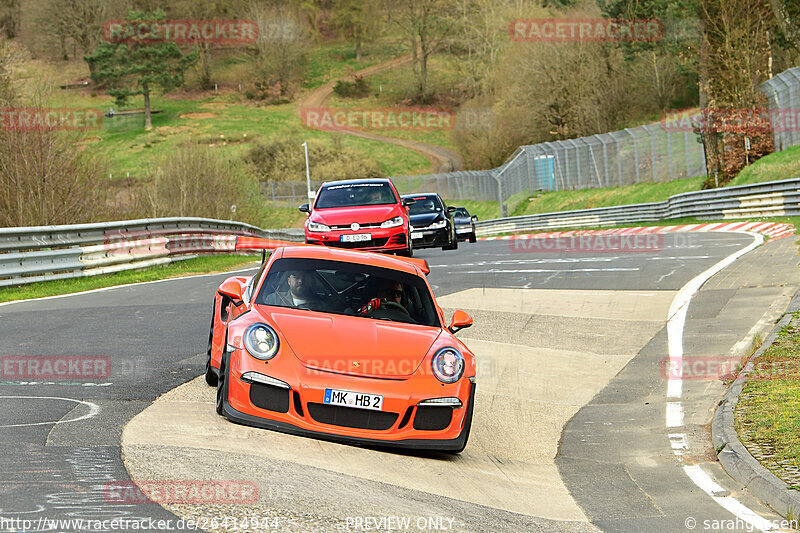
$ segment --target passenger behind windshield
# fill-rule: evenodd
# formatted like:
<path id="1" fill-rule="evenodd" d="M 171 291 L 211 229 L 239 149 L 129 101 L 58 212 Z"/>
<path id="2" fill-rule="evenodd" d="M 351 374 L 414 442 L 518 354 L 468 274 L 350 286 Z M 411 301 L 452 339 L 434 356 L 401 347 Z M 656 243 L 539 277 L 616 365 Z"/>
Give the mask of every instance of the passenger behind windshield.
<path id="1" fill-rule="evenodd" d="M 382 268 L 342 262 L 304 259 L 280 259 L 272 265 L 263 282 L 254 303 L 264 305 L 300 309 L 317 312 L 348 315 L 372 319 L 402 322 L 439 327 L 439 320 L 429 291 L 423 280 L 417 276 Z"/>

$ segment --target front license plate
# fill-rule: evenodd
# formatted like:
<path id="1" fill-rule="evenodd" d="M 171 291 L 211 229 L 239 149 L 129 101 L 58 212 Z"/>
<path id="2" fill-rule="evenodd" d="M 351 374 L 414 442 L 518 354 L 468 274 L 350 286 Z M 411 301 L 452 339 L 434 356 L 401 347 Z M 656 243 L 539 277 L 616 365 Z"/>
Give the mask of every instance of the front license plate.
<path id="1" fill-rule="evenodd" d="M 472 231 L 472 229 L 470 228 L 460 228 L 456 230 L 458 234 L 459 233 L 468 233 Z"/>
<path id="2" fill-rule="evenodd" d="M 383 396 L 379 395 L 332 389 L 325 389 L 324 400 L 324 404 L 350 407 L 374 410 L 378 411 L 382 410 Z"/>
<path id="3" fill-rule="evenodd" d="M 421 232 L 412 232 L 411 234 L 411 238 L 414 239 L 419 239 L 423 238 L 423 233 Z"/>
<path id="4" fill-rule="evenodd" d="M 359 242 L 368 241 L 372 239 L 371 234 L 349 234 L 341 236 L 341 242 Z"/>

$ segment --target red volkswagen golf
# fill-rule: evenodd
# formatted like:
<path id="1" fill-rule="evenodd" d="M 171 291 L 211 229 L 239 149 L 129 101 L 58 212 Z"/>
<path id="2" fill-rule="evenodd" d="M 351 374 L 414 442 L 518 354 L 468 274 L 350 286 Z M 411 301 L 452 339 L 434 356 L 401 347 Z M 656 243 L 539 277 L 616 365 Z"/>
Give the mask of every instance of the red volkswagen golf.
<path id="1" fill-rule="evenodd" d="M 312 208 L 307 204 L 300 205 L 299 210 L 308 214 L 305 224 L 305 239 L 307 244 L 320 244 L 325 246 L 393 253 L 409 256 L 413 255 L 413 246 L 410 234 L 408 207 L 415 201 L 401 199 L 390 179 L 358 179 L 323 183 L 317 194 Z"/>

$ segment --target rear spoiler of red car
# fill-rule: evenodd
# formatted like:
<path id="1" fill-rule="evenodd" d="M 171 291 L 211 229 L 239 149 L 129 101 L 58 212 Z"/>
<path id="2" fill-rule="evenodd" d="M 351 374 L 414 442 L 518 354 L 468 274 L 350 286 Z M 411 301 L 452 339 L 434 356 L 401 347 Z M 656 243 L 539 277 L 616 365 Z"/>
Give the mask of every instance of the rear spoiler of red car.
<path id="1" fill-rule="evenodd" d="M 279 247 L 290 246 L 305 246 L 306 244 L 298 242 L 285 241 L 252 237 L 239 236 L 236 241 L 235 250 L 256 250 L 264 252 L 262 255 L 262 260 L 265 260 L 265 252 Z M 406 257 L 397 256 L 396 259 L 403 260 L 416 266 L 426 275 L 430 274 L 430 269 L 426 260 Z M 317 245 L 307 245 L 310 246 L 319 246 Z"/>

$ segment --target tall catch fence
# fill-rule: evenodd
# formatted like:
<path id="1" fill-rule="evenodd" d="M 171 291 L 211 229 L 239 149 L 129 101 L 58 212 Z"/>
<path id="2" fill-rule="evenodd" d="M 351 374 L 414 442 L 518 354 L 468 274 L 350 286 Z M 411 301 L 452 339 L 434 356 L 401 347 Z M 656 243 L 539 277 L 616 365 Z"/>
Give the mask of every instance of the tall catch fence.
<path id="1" fill-rule="evenodd" d="M 535 191 L 556 191 L 625 186 L 645 182 L 664 182 L 682 178 L 706 175 L 705 154 L 699 133 L 688 127 L 677 127 L 660 122 L 608 133 L 519 147 L 503 165 L 492 170 L 452 172 L 448 173 L 391 177 L 401 193 L 422 192 L 436 192 L 448 200 L 496 201 L 500 203 L 501 216 L 506 216 L 509 199 L 525 197 Z M 790 128 L 787 121 L 800 114 L 800 67 L 789 69 L 761 85 L 769 103 L 776 152 L 800 144 L 800 119 Z M 273 205 L 294 206 L 307 201 L 306 182 L 267 182 L 264 186 L 265 195 Z M 321 182 L 313 182 L 312 187 L 316 190 Z"/>

